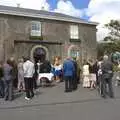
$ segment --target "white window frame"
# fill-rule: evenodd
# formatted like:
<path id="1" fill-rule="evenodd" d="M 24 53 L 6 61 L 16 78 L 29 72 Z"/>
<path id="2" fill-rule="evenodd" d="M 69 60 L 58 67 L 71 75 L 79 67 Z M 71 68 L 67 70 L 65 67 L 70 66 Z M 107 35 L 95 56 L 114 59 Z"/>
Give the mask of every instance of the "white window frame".
<path id="1" fill-rule="evenodd" d="M 42 33 L 41 28 L 41 22 L 39 21 L 32 21 L 31 24 L 31 36 L 41 36 Z"/>
<path id="2" fill-rule="evenodd" d="M 70 39 L 79 39 L 79 30 L 78 25 L 70 25 Z"/>

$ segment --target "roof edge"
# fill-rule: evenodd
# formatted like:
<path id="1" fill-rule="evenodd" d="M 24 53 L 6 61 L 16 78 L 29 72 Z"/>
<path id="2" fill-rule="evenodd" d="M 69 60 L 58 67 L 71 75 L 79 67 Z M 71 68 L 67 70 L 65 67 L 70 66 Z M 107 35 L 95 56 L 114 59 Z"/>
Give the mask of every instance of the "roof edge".
<path id="1" fill-rule="evenodd" d="M 88 21 L 82 20 L 78 18 L 67 15 L 63 14 L 64 15 L 67 17 L 68 16 L 68 18 L 64 18 L 63 16 L 49 15 L 51 14 L 47 15 L 43 14 L 38 14 L 26 12 L 11 10 L 0 10 L 0 14 L 11 15 L 27 17 L 40 18 L 54 20 L 63 21 L 70 22 L 79 23 L 91 25 L 97 26 L 99 23 L 95 22 Z M 25 10 L 33 10 L 35 9 L 26 9 L 26 7 Z M 55 12 L 51 12 L 47 11 L 49 13 L 53 13 Z M 16 7 L 9 7 L 12 8 L 18 8 Z M 24 9 L 24 8 L 20 8 L 20 9 Z M 37 11 L 38 11 L 40 10 L 35 10 Z M 7 7 L 9 6 L 4 6 Z"/>

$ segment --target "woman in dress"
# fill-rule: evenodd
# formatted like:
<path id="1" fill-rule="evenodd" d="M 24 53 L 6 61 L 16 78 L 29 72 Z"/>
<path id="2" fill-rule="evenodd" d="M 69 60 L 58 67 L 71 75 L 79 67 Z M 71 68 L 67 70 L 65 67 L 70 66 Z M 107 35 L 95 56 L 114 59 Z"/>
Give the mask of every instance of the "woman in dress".
<path id="1" fill-rule="evenodd" d="M 25 90 L 24 79 L 24 75 L 23 64 L 23 62 L 24 64 L 23 59 L 19 59 L 18 63 L 19 61 L 18 66 L 18 89 L 19 91 L 24 90 Z"/>
<path id="2" fill-rule="evenodd" d="M 85 88 L 89 88 L 90 86 L 89 73 L 89 64 L 86 62 L 84 62 L 83 69 L 83 87 Z"/>
<path id="3" fill-rule="evenodd" d="M 61 81 L 62 71 L 62 66 L 60 57 L 56 56 L 58 57 L 55 57 L 53 67 L 54 71 L 53 74 L 54 72 L 54 77 L 56 81 L 56 82 L 60 82 Z"/>

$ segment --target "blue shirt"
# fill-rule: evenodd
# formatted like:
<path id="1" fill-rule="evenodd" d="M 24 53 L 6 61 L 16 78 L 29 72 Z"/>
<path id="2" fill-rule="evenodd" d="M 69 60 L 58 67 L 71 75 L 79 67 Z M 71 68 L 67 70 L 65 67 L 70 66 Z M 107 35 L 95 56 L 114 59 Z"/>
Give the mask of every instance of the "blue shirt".
<path id="1" fill-rule="evenodd" d="M 63 72 L 64 76 L 73 76 L 75 71 L 75 68 L 72 60 L 69 59 L 65 61 L 63 65 Z"/>

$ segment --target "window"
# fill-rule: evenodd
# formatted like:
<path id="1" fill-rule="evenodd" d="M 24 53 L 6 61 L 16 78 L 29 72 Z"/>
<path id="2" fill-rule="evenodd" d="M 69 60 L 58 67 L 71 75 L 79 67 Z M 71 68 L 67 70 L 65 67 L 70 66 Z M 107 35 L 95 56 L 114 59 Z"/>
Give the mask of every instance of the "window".
<path id="1" fill-rule="evenodd" d="M 71 25 L 70 28 L 70 39 L 79 39 L 79 36 L 78 25 Z"/>
<path id="2" fill-rule="evenodd" d="M 41 36 L 41 22 L 36 21 L 32 21 L 31 26 L 31 36 Z"/>
<path id="3" fill-rule="evenodd" d="M 79 57 L 79 51 L 77 50 L 71 50 L 71 54 L 70 52 L 71 55 L 69 56 L 73 57 L 77 57 L 75 58 Z"/>

